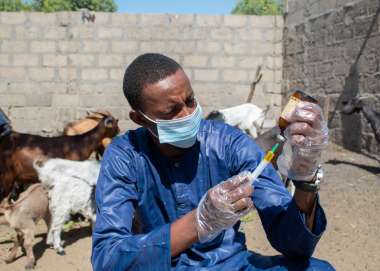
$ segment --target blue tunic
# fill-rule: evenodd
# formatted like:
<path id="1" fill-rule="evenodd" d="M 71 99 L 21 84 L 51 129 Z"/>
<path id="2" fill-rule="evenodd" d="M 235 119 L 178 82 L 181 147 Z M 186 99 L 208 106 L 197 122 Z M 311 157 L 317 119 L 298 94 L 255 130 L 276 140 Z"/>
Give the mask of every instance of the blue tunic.
<path id="1" fill-rule="evenodd" d="M 322 207 L 317 203 L 314 231 L 312 233 L 305 225 L 305 219 L 296 206 L 294 201 L 282 183 L 277 173 L 271 165 L 260 175 L 260 181 L 255 186 L 253 200 L 271 245 L 285 256 L 266 258 L 248 251 L 245 244 L 245 237 L 238 229 L 240 223 L 222 233 L 213 240 L 203 244 L 197 243 L 173 259 L 170 254 L 170 224 L 197 207 L 202 196 L 213 186 L 244 170 L 254 170 L 263 157 L 263 153 L 253 140 L 238 130 L 220 122 L 202 121 L 196 145 L 188 150 L 179 160 L 173 161 L 160 155 L 156 146 L 152 143 L 148 131 L 143 128 L 128 132 L 114 140 L 105 153 L 96 190 L 97 218 L 93 234 L 93 247 L 92 262 L 94 270 L 267 270 L 284 270 L 293 264 L 300 265 L 301 270 L 305 270 L 305 266 L 319 266 L 323 269 L 311 270 L 332 270 L 328 264 L 318 260 L 309 259 L 326 226 L 326 219 Z M 142 233 L 132 233 L 132 222 L 135 211 L 142 220 Z"/>

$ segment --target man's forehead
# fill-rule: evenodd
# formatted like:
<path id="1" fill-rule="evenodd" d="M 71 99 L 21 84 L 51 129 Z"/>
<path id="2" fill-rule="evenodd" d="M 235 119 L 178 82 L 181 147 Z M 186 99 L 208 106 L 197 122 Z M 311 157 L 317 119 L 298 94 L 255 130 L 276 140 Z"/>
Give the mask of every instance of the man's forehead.
<path id="1" fill-rule="evenodd" d="M 158 96 L 162 97 L 163 95 L 174 96 L 178 95 L 185 94 L 191 89 L 190 83 L 185 73 L 180 69 L 175 73 L 155 83 L 146 85 L 143 90 L 143 94 L 144 98 L 155 98 Z"/>

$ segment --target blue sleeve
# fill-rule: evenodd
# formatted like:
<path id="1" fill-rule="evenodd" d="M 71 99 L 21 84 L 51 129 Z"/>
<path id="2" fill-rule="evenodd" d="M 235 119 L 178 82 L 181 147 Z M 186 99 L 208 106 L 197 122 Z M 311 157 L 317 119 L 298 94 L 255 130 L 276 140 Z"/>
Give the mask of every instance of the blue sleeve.
<path id="1" fill-rule="evenodd" d="M 317 203 L 314 228 L 312 232 L 308 228 L 303 214 L 299 210 L 294 200 L 283 184 L 279 176 L 273 166 L 269 165 L 259 177 L 257 182 L 255 182 L 254 187 L 253 201 L 261 219 L 268 239 L 273 247 L 287 257 L 310 257 L 313 253 L 316 246 L 320 238 L 326 227 L 326 218 L 318 199 Z M 253 140 L 239 131 L 232 130 L 231 135 L 231 140 L 229 146 L 229 163 L 231 170 L 235 174 L 245 170 L 253 171 L 264 156 L 263 152 Z"/>
<path id="2" fill-rule="evenodd" d="M 143 234 L 133 234 L 132 230 L 132 224 L 135 207 L 138 203 L 138 194 L 136 186 L 136 176 L 134 172 L 135 163 L 131 154 L 116 145 L 112 144 L 107 150 L 103 159 L 100 173 L 96 189 L 96 194 L 97 214 L 95 226 L 93 232 L 92 259 L 93 270 L 161 270 L 169 270 L 171 261 L 170 248 L 170 225 L 166 224 L 153 230 L 153 231 Z"/>

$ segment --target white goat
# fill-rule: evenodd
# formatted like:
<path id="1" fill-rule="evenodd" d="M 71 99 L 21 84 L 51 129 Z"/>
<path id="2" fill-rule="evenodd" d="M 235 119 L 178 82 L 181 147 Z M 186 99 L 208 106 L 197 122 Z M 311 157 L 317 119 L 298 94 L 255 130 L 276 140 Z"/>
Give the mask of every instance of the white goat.
<path id="1" fill-rule="evenodd" d="M 263 126 L 266 114 L 269 108 L 264 110 L 257 106 L 251 103 L 245 103 L 240 105 L 228 108 L 217 110 L 210 112 L 206 119 L 213 120 L 220 120 L 230 125 L 238 128 L 244 132 L 255 138 L 260 134 Z"/>
<path id="2" fill-rule="evenodd" d="M 60 159 L 50 159 L 43 163 L 35 162 L 34 167 L 38 173 L 39 179 L 43 185 L 47 187 L 49 192 L 49 206 L 52 217 L 52 222 L 47 239 L 47 243 L 53 245 L 58 254 L 64 254 L 61 242 L 61 232 L 65 222 L 69 220 L 71 214 L 79 213 L 94 222 L 96 218 L 94 191 L 99 173 L 101 164 L 97 161 L 75 161 Z"/>

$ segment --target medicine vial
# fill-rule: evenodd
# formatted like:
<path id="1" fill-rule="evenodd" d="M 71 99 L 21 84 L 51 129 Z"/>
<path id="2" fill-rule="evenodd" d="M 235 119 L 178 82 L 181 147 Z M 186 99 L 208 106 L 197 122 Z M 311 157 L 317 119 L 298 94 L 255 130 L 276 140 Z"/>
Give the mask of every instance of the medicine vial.
<path id="1" fill-rule="evenodd" d="M 297 88 L 295 90 L 290 97 L 289 100 L 285 106 L 279 118 L 279 120 L 278 125 L 281 130 L 281 132 L 283 132 L 289 124 L 289 120 L 294 111 L 296 107 L 301 101 L 308 102 L 316 104 L 318 104 L 318 102 L 316 99 Z"/>

